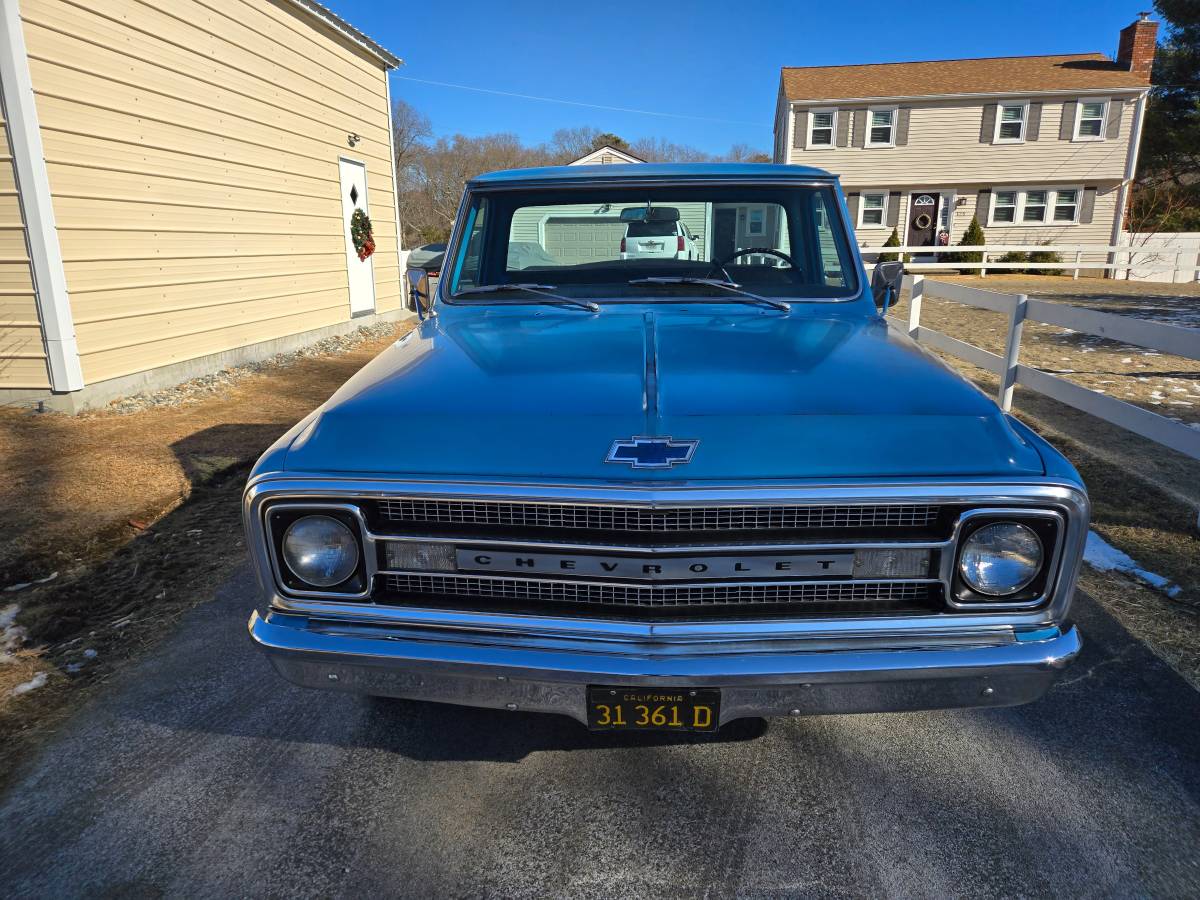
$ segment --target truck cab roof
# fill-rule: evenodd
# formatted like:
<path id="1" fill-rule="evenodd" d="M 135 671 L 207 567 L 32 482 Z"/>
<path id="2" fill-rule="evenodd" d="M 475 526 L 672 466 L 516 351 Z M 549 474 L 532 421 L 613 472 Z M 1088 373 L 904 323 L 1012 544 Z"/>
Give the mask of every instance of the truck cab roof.
<path id="1" fill-rule="evenodd" d="M 788 180 L 807 181 L 820 180 L 837 181 L 837 176 L 821 169 L 804 166 L 755 163 L 645 163 L 580 166 L 555 166 L 495 171 L 477 176 L 468 183 L 470 187 L 491 187 L 514 183 L 550 183 L 593 182 L 597 180 L 652 180 L 659 181 L 677 179 L 745 180 L 764 180 L 773 181 Z"/>

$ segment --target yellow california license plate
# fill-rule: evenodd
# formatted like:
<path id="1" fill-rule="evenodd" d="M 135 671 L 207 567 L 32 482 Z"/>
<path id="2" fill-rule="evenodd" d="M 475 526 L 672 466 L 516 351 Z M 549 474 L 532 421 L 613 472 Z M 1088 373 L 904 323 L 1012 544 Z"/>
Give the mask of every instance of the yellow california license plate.
<path id="1" fill-rule="evenodd" d="M 588 725 L 591 730 L 628 730 L 715 731 L 719 723 L 720 689 L 672 689 L 589 686 L 587 692 L 587 707 Z"/>

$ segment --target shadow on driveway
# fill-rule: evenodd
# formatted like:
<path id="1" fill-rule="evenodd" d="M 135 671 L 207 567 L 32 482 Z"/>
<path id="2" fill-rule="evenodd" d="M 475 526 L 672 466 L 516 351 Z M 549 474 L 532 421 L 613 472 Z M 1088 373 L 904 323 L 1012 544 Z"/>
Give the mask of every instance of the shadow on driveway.
<path id="1" fill-rule="evenodd" d="M 1194 895 L 1200 886 L 1200 696 L 1085 596 L 1075 606 L 1087 643 L 1082 658 L 1043 701 L 1018 708 L 748 721 L 711 736 L 598 735 L 568 718 L 362 698 L 293 688 L 276 675 L 244 633 L 255 591 L 245 569 L 142 662 L 125 673 L 29 765 L 0 803 L 0 882 L 15 896 L 104 894 L 345 896 L 808 895 L 897 896 Z"/>

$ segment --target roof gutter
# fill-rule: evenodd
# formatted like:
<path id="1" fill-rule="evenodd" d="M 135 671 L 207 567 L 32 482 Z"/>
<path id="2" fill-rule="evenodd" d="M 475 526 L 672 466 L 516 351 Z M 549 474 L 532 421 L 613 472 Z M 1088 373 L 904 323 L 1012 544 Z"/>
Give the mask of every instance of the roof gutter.
<path id="1" fill-rule="evenodd" d="M 403 65 L 403 60 L 398 57 L 338 16 L 329 9 L 314 0 L 286 0 L 293 6 L 307 13 L 338 34 L 343 38 L 383 64 L 386 69 L 393 69 Z"/>

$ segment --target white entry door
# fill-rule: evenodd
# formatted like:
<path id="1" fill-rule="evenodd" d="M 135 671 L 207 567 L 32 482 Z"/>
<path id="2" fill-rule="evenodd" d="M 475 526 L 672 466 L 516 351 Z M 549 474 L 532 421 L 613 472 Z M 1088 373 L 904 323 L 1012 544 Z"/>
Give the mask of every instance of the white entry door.
<path id="1" fill-rule="evenodd" d="M 360 209 L 369 216 L 365 163 L 342 158 L 339 162 L 341 197 L 349 288 L 351 316 L 371 314 L 375 309 L 375 291 L 372 256 L 360 261 L 351 234 L 351 221 L 354 211 Z"/>

